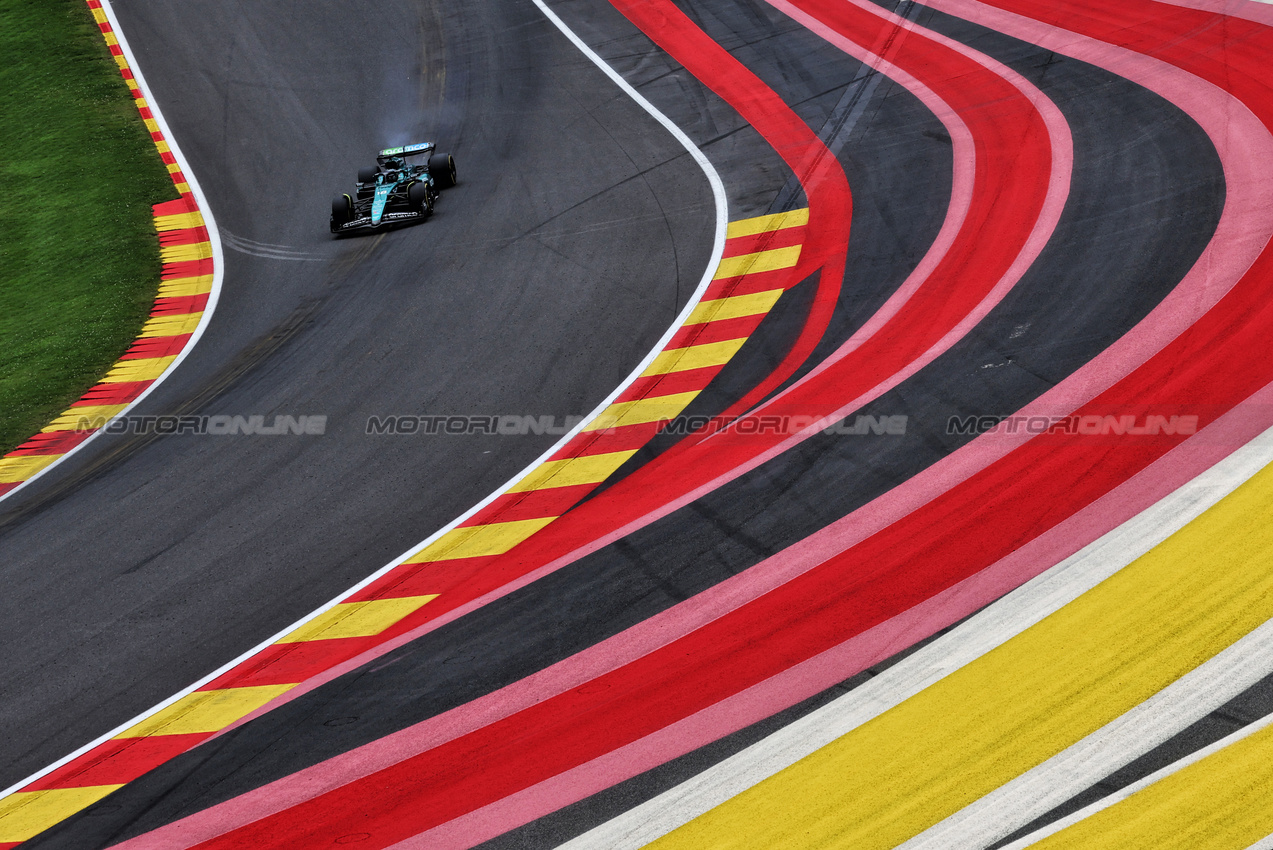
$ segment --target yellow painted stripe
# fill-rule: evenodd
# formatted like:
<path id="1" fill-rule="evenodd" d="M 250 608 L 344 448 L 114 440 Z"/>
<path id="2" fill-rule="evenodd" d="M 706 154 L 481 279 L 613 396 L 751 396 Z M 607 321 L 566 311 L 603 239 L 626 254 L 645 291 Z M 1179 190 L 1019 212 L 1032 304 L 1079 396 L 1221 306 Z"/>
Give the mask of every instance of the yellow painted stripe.
<path id="1" fill-rule="evenodd" d="M 213 275 L 203 275 L 192 277 L 178 278 L 160 282 L 157 297 L 181 297 L 209 293 L 212 287 Z"/>
<path id="2" fill-rule="evenodd" d="M 371 600 L 339 604 L 323 614 L 280 639 L 277 643 L 294 643 L 308 641 L 372 636 L 382 632 L 436 597 L 431 595 Z"/>
<path id="3" fill-rule="evenodd" d="M 162 711 L 119 734 L 115 738 L 135 738 L 147 736 L 215 732 L 254 711 L 295 686 L 295 684 L 279 684 L 193 692 Z"/>
<path id="4" fill-rule="evenodd" d="M 151 380 L 158 378 L 176 358 L 177 354 L 163 357 L 125 360 L 118 361 L 106 376 L 102 379 L 102 383 L 109 383 Z"/>
<path id="5" fill-rule="evenodd" d="M 159 128 L 157 122 L 153 119 L 146 118 L 142 120 L 144 124 L 151 133 L 159 132 Z"/>
<path id="6" fill-rule="evenodd" d="M 0 457 L 0 483 L 18 483 L 26 480 L 50 465 L 63 455 L 33 455 Z"/>
<path id="7" fill-rule="evenodd" d="M 108 420 L 127 407 L 127 403 L 113 405 L 87 405 L 69 408 L 41 430 L 47 432 L 74 430 L 90 430 L 103 427 Z"/>
<path id="8" fill-rule="evenodd" d="M 171 246 L 160 246 L 161 262 L 166 263 L 188 261 L 210 258 L 212 256 L 210 243 L 205 241 L 197 243 Z"/>
<path id="9" fill-rule="evenodd" d="M 773 306 L 783 293 L 784 289 L 775 289 L 761 292 L 702 302 L 696 306 L 684 324 L 690 325 L 767 313 Z"/>
<path id="10" fill-rule="evenodd" d="M 122 69 L 128 67 L 127 59 L 122 55 L 114 55 L 114 59 L 118 67 Z"/>
<path id="11" fill-rule="evenodd" d="M 154 143 L 159 153 L 170 153 L 171 149 L 165 141 L 158 141 Z M 192 213 L 191 215 L 198 215 L 198 213 Z M 201 219 L 199 223 L 203 223 Z"/>
<path id="12" fill-rule="evenodd" d="M 0 801 L 0 843 L 22 842 L 31 838 L 101 799 L 123 785 L 100 785 L 95 786 L 67 788 L 15 793 Z"/>
<path id="13" fill-rule="evenodd" d="M 139 336 L 143 338 L 165 337 L 193 333 L 203 315 L 202 311 L 193 313 L 153 317 L 144 324 Z"/>
<path id="14" fill-rule="evenodd" d="M 166 167 L 169 173 L 176 173 L 181 171 L 181 166 L 177 163 L 167 163 Z"/>
<path id="15" fill-rule="evenodd" d="M 635 450 L 630 450 L 549 461 L 541 464 L 527 476 L 509 489 L 510 493 L 531 491 L 540 489 L 598 483 L 604 480 L 635 454 Z"/>
<path id="16" fill-rule="evenodd" d="M 187 229 L 203 225 L 204 221 L 200 213 L 196 212 L 169 215 L 155 216 L 156 229 L 161 232 L 180 229 Z"/>
<path id="17" fill-rule="evenodd" d="M 763 251 L 731 257 L 722 258 L 713 279 L 721 279 L 793 267 L 796 265 L 801 249 L 800 245 Z"/>
<path id="18" fill-rule="evenodd" d="M 665 351 L 656 356 L 649 367 L 641 375 L 650 376 L 698 368 L 721 365 L 729 361 L 746 341 L 746 337 Z"/>
<path id="19" fill-rule="evenodd" d="M 612 404 L 585 426 L 584 431 L 592 431 L 672 419 L 680 413 L 697 395 L 699 391 L 688 392 Z"/>
<path id="20" fill-rule="evenodd" d="M 750 847 L 882 849 L 898 845 L 1123 715 L 1273 616 L 1273 469 L 1271 465 L 1159 546 L 1056 613 L 905 702 L 654 843 L 663 848 Z"/>
<path id="21" fill-rule="evenodd" d="M 118 39 L 112 31 L 108 31 L 103 33 L 105 41 L 109 46 L 116 46 L 119 44 Z"/>
<path id="22" fill-rule="evenodd" d="M 175 182 L 174 185 L 178 192 L 182 194 L 187 194 L 191 191 L 187 182 L 181 181 L 183 182 Z"/>
<path id="23" fill-rule="evenodd" d="M 809 219 L 809 211 L 807 207 L 786 212 L 752 218 L 731 222 L 727 226 L 727 238 L 733 238 L 758 234 L 807 224 Z"/>
<path id="24" fill-rule="evenodd" d="M 553 521 L 557 517 L 545 517 L 532 519 L 456 528 L 446 534 L 409 560 L 412 564 L 417 563 L 503 554 Z"/>
<path id="25" fill-rule="evenodd" d="M 1150 848 L 1161 850 L 1244 850 L 1273 833 L 1273 725 L 1242 739 L 1031 846 L 1042 850 Z"/>
<path id="26" fill-rule="evenodd" d="M 91 9 L 94 20 L 100 25 L 106 23 L 108 19 L 103 9 L 98 8 Z"/>

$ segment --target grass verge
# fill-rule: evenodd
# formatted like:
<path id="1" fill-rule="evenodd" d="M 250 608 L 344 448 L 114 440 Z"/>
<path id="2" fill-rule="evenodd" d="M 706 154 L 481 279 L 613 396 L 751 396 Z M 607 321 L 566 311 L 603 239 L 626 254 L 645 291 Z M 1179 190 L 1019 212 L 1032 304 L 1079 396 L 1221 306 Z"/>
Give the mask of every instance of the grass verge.
<path id="1" fill-rule="evenodd" d="M 39 430 L 104 375 L 135 337 L 153 305 L 161 265 L 150 205 L 178 196 L 84 0 L 0 0 L 0 149 L 0 454 L 7 452 Z"/>

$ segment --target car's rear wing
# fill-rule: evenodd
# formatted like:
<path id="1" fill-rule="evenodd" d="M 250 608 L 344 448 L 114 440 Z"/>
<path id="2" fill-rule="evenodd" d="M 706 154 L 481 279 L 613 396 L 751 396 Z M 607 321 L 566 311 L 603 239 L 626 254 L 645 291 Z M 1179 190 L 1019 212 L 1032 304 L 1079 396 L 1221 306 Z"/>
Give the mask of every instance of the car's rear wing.
<path id="1" fill-rule="evenodd" d="M 379 151 L 378 157 L 386 157 L 407 156 L 424 154 L 432 151 L 436 148 L 436 144 L 432 142 L 425 142 L 390 148 Z"/>

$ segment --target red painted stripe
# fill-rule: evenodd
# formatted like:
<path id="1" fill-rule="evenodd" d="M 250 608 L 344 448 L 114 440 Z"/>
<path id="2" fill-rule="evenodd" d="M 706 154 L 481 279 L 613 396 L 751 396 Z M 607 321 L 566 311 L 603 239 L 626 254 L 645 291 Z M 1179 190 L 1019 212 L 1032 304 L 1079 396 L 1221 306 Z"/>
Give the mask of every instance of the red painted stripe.
<path id="1" fill-rule="evenodd" d="M 71 407 L 78 406 L 122 404 L 135 400 L 153 381 L 122 382 L 96 385 L 89 390 L 76 402 Z"/>
<path id="2" fill-rule="evenodd" d="M 213 274 L 213 262 L 211 258 L 197 260 L 165 263 L 160 277 L 165 280 L 208 275 Z"/>
<path id="3" fill-rule="evenodd" d="M 140 738 L 114 739 L 43 777 L 23 790 L 35 791 L 48 789 L 120 784 L 130 782 L 157 766 L 186 751 L 209 737 L 211 733 L 159 735 Z"/>
<path id="4" fill-rule="evenodd" d="M 655 437 L 664 424 L 655 422 L 639 424 L 583 433 L 552 456 L 552 460 L 630 450 L 638 450 Z"/>
<path id="5" fill-rule="evenodd" d="M 140 338 L 135 341 L 120 359 L 124 360 L 147 359 L 178 354 L 186 346 L 192 334 L 184 334 L 176 336 Z"/>
<path id="6" fill-rule="evenodd" d="M 378 579 L 350 597 L 349 601 L 360 601 L 384 597 L 399 597 L 442 594 L 425 608 L 441 603 L 445 605 L 445 596 L 447 592 L 470 581 L 473 576 L 480 574 L 498 560 L 498 555 L 415 564 L 406 564 Z"/>
<path id="7" fill-rule="evenodd" d="M 695 345 L 749 337 L 755 330 L 767 314 L 757 314 L 757 315 L 726 319 L 682 327 L 672 337 L 665 350 L 670 350 Z"/>
<path id="8" fill-rule="evenodd" d="M 155 299 L 155 305 L 151 312 L 151 316 L 158 316 L 179 315 L 202 312 L 206 306 L 210 294 L 205 293 L 200 295 L 186 296 L 164 297 Z"/>
<path id="9" fill-rule="evenodd" d="M 273 645 L 244 664 L 209 682 L 201 690 L 215 690 L 234 687 L 289 684 L 302 681 L 353 656 L 378 642 L 376 637 L 363 637 L 310 641 Z"/>
<path id="10" fill-rule="evenodd" d="M 44 432 L 38 433 L 8 454 L 11 456 L 58 455 L 66 453 L 87 439 L 96 429 L 80 431 L 66 431 Z"/>
<path id="11" fill-rule="evenodd" d="M 584 498 L 596 488 L 596 483 L 561 487 L 552 487 L 528 492 L 503 494 L 463 525 L 478 525 L 492 521 L 505 522 L 529 519 L 560 516 Z"/>
<path id="12" fill-rule="evenodd" d="M 701 390 L 720 372 L 722 366 L 712 366 L 652 376 L 637 379 L 633 384 L 616 398 L 617 403 Z M 737 337 L 725 337 L 729 339 Z"/>
<path id="13" fill-rule="evenodd" d="M 199 210 L 194 200 L 190 198 L 183 197 L 175 200 L 160 203 L 152 206 L 153 211 L 156 216 L 165 216 L 196 212 Z"/>
<path id="14" fill-rule="evenodd" d="M 209 236 L 205 226 L 164 231 L 159 232 L 158 236 L 161 246 L 169 246 L 187 244 L 195 244 L 209 241 Z"/>
<path id="15" fill-rule="evenodd" d="M 709 285 L 702 299 L 708 301 L 738 295 L 750 294 L 777 289 L 788 289 L 801 279 L 795 276 L 795 269 L 780 269 L 771 271 L 751 273 L 743 276 L 717 279 Z"/>

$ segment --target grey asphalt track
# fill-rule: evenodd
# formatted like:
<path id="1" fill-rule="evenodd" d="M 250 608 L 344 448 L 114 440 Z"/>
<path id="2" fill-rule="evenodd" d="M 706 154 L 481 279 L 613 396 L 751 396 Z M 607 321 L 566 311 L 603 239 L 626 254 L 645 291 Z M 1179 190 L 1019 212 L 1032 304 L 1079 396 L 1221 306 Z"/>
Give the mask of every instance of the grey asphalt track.
<path id="1" fill-rule="evenodd" d="M 165 698 L 349 587 L 484 497 L 550 445 L 554 437 L 375 437 L 363 433 L 370 415 L 446 413 L 569 415 L 589 412 L 645 355 L 687 299 L 709 261 L 715 211 L 707 180 L 682 147 L 579 54 L 529 3 L 387 2 L 375 4 L 120 0 L 114 5 L 156 98 L 203 186 L 226 242 L 224 292 L 207 334 L 182 367 L 136 413 L 326 415 L 325 436 L 100 438 L 70 461 L 0 505 L 0 680 L 5 684 L 0 709 L 0 787 L 15 782 Z M 458 158 L 460 180 L 425 226 L 334 242 L 326 231 L 329 202 L 382 145 L 433 138 Z"/>
<path id="2" fill-rule="evenodd" d="M 1205 135 L 1176 109 L 1145 90 L 1088 66 L 926 11 L 920 19 L 1008 64 L 1052 96 L 1075 133 L 1075 174 L 1071 198 L 1053 243 L 1013 292 L 970 336 L 921 373 L 861 412 L 909 415 L 905 437 L 820 437 L 622 541 L 285 706 L 212 743 L 175 760 L 52 832 L 47 847 L 73 837 L 88 846 L 143 831 L 450 708 L 544 667 L 710 586 L 852 510 L 950 452 L 966 439 L 944 432 L 949 415 L 1009 413 L 1041 394 L 1125 332 L 1171 289 L 1206 244 L 1224 198 L 1218 162 Z M 847 337 L 913 266 L 941 219 L 940 178 L 950 167 L 938 125 L 908 94 L 887 82 L 873 92 L 863 120 L 840 155 L 854 191 L 854 232 L 846 290 L 825 347 Z M 747 63 L 790 103 L 800 103 L 813 127 L 827 127 L 859 68 L 763 6 L 699 0 L 685 6 L 713 37 L 747 55 Z M 666 97 L 678 70 L 658 62 L 602 3 L 574 0 L 559 7 L 604 54 L 631 64 L 626 70 Z M 684 773 L 673 769 L 592 804 L 587 801 L 547 823 L 511 834 L 505 846 L 546 846 L 592 825 L 621 805 L 657 793 Z M 760 332 L 781 340 L 791 319 L 778 317 Z M 724 405 L 734 396 L 713 387 L 704 405 Z M 729 754 L 726 745 L 696 760 L 701 766 Z M 744 368 L 756 371 L 775 356 L 772 350 Z M 838 690 L 792 710 L 802 714 Z M 351 717 L 359 721 L 328 727 L 329 719 Z"/>

